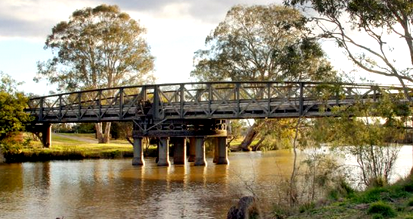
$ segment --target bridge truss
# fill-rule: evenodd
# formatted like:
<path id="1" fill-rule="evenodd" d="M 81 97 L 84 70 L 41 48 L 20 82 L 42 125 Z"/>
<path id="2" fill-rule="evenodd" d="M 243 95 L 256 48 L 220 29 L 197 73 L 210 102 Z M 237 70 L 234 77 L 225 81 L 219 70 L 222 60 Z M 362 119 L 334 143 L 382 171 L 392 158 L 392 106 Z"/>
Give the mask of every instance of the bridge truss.
<path id="1" fill-rule="evenodd" d="M 43 145 L 50 145 L 50 124 L 55 123 L 101 122 L 126 121 L 133 121 L 134 155 L 132 163 L 138 165 L 143 165 L 142 137 L 155 137 L 159 139 L 159 158 L 158 165 L 169 165 L 169 139 L 175 136 L 176 153 L 181 157 L 175 158 L 174 163 L 185 163 L 186 151 L 186 138 L 190 138 L 191 148 L 196 148 L 196 155 L 192 154 L 196 165 L 205 165 L 204 137 L 215 137 L 217 141 L 217 163 L 228 164 L 225 140 L 227 135 L 226 126 L 226 120 L 233 119 L 278 118 L 312 117 L 331 116 L 335 106 L 350 106 L 357 102 L 378 102 L 385 92 L 390 95 L 397 101 L 406 102 L 402 87 L 381 86 L 368 84 L 321 83 L 311 82 L 253 82 L 224 82 L 188 83 L 130 86 L 82 91 L 30 98 L 26 111 L 35 117 L 35 123 L 42 124 L 38 130 L 42 130 Z"/>
<path id="2" fill-rule="evenodd" d="M 383 86 L 363 84 L 330 84 L 310 82 L 209 82 L 205 83 L 191 83 L 169 84 L 134 86 L 110 88 L 59 94 L 40 97 L 34 97 L 30 99 L 27 111 L 36 117 L 36 122 L 61 123 L 120 121 L 138 121 L 151 120 L 155 122 L 166 120 L 185 120 L 266 118 L 277 118 L 307 116 L 305 117 L 328 116 L 331 108 L 335 106 L 350 105 L 357 101 L 377 101 L 383 92 L 394 94 L 402 93 L 402 89 L 398 87 Z M 321 106 L 326 110 L 320 111 Z M 405 101 L 401 95 L 401 101 Z"/>

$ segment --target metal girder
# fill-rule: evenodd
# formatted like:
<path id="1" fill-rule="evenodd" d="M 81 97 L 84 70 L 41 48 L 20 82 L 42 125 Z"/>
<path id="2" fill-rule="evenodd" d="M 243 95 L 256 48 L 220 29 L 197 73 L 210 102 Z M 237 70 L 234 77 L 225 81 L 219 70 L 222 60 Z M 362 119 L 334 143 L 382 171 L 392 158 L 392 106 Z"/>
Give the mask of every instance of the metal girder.
<path id="1" fill-rule="evenodd" d="M 327 116 L 332 114 L 328 111 L 335 106 L 350 105 L 358 101 L 378 101 L 384 92 L 397 96 L 399 101 L 408 101 L 402 94 L 402 87 L 381 86 L 365 84 L 324 83 L 310 82 L 269 82 L 221 82 L 187 83 L 133 86 L 81 91 L 77 92 L 30 98 L 26 111 L 36 118 L 36 122 L 59 123 L 118 121 L 133 121 L 142 126 L 147 125 L 146 129 L 154 125 L 165 121 L 196 120 L 213 119 L 211 120 L 253 118 L 277 118 L 307 116 L 308 117 Z M 320 111 L 321 106 L 327 111 Z"/>

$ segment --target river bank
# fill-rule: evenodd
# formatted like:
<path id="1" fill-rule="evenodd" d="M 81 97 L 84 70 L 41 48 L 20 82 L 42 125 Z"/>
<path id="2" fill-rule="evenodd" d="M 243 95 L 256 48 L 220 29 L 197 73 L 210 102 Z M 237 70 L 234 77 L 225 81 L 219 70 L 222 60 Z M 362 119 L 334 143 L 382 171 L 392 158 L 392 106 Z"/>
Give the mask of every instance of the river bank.
<path id="1" fill-rule="evenodd" d="M 98 144 L 93 135 L 87 134 L 58 134 L 54 133 L 52 137 L 53 146 L 49 148 L 43 148 L 40 142 L 32 140 L 28 144 L 14 145 L 8 147 L 0 156 L 0 164 L 2 156 L 4 158 L 3 162 L 9 163 L 30 162 L 41 162 L 57 160 L 72 160 L 95 159 L 104 159 L 127 158 L 133 157 L 133 148 L 131 144 L 125 140 L 114 140 L 108 144 Z M 153 155 L 154 149 L 149 147 L 146 151 L 147 155 Z"/>
<path id="2" fill-rule="evenodd" d="M 344 219 L 361 218 L 396 218 L 413 219 L 413 175 L 411 174 L 405 178 L 400 180 L 394 184 L 382 187 L 377 187 L 369 188 L 365 191 L 358 192 L 354 191 L 349 191 L 349 193 L 342 197 L 340 197 L 336 200 L 332 199 L 325 203 L 300 206 L 299 213 L 288 215 L 283 215 L 287 218 L 299 219 L 310 218 L 340 218 Z M 278 212 L 281 214 L 284 212 Z"/>

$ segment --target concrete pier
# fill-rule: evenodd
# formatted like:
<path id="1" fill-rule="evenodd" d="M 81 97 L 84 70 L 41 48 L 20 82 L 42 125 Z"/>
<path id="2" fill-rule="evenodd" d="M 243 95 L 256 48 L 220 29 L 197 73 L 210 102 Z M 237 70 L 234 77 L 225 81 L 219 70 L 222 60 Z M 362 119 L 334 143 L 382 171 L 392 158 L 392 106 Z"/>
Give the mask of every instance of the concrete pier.
<path id="1" fill-rule="evenodd" d="M 144 160 L 142 142 L 142 138 L 134 138 L 133 147 L 133 156 L 132 165 L 144 165 Z"/>
<path id="2" fill-rule="evenodd" d="M 51 140 L 52 134 L 51 136 L 52 130 L 52 125 L 49 123 L 44 123 L 42 127 L 42 142 L 44 146 L 45 147 L 49 149 L 52 143 L 52 138 Z"/>
<path id="3" fill-rule="evenodd" d="M 173 142 L 174 146 L 174 164 L 185 164 L 186 160 L 186 138 L 182 137 L 178 137 L 180 138 L 172 138 L 171 141 Z"/>
<path id="4" fill-rule="evenodd" d="M 213 163 L 217 163 L 219 158 L 219 151 L 218 142 L 218 138 L 213 138 L 214 152 Z"/>
<path id="5" fill-rule="evenodd" d="M 196 153 L 195 155 L 196 148 L 195 150 L 196 146 L 196 138 L 194 137 L 190 137 L 189 140 L 189 153 L 188 162 L 194 162 L 195 160 L 195 159 Z"/>
<path id="6" fill-rule="evenodd" d="M 161 137 L 158 146 L 158 160 L 157 165 L 160 166 L 168 166 L 170 165 L 169 156 L 169 137 Z"/>
<path id="7" fill-rule="evenodd" d="M 197 166 L 205 166 L 206 164 L 205 152 L 204 141 L 204 137 L 197 137 L 196 136 L 195 141 L 195 161 L 194 165 Z"/>
<path id="8" fill-rule="evenodd" d="M 217 137 L 216 139 L 217 141 L 216 148 L 218 148 L 218 158 L 216 164 L 229 164 L 228 155 L 228 151 L 226 145 L 226 137 Z"/>

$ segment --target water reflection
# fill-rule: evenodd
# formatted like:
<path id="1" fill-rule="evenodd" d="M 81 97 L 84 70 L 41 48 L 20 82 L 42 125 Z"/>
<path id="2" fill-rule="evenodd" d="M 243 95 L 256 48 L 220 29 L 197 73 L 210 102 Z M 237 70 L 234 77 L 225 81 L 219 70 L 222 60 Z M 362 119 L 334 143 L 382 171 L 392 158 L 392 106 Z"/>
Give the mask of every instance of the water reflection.
<path id="1" fill-rule="evenodd" d="M 60 161 L 45 163 L 32 163 L 0 165 L 0 218 L 54 218 L 63 216 L 67 218 L 225 218 L 228 209 L 243 195 L 248 195 L 252 192 L 263 193 L 270 196 L 278 191 L 275 183 L 288 177 L 292 170 L 292 154 L 289 150 L 264 153 L 230 153 L 231 165 L 214 165 L 211 158 L 207 160 L 207 166 L 195 166 L 191 163 L 166 167 L 158 167 L 153 159 L 146 159 L 143 167 L 132 166 L 130 160 L 96 160 L 74 161 Z M 404 147 L 399 161 L 397 174 L 404 176 L 410 169 L 412 163 L 411 156 L 412 147 Z"/>

